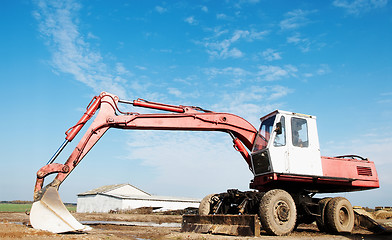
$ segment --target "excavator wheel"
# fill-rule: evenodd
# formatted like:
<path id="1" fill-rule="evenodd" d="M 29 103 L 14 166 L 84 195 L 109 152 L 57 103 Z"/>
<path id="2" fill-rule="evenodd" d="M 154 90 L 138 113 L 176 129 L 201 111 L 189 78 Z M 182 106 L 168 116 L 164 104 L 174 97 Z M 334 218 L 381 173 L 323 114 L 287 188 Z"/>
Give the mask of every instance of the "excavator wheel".
<path id="1" fill-rule="evenodd" d="M 333 233 L 351 233 L 352 229 L 353 229 L 354 225 L 355 218 L 353 209 L 351 204 L 346 198 L 342 197 L 335 197 L 328 202 L 326 210 L 325 222 L 327 226 L 328 230 L 329 230 Z"/>
<path id="2" fill-rule="evenodd" d="M 212 197 L 216 194 L 210 194 L 206 196 L 205 196 L 200 203 L 199 208 L 199 215 L 200 215 L 204 216 L 209 214 L 211 210 L 211 201 Z"/>
<path id="3" fill-rule="evenodd" d="M 326 207 L 328 203 L 332 198 L 331 197 L 328 197 L 321 199 L 318 203 L 319 208 L 319 212 L 321 216 L 320 217 L 316 217 L 316 222 L 318 229 L 322 232 L 328 232 L 328 225 L 327 227 L 325 222 L 326 214 Z"/>
<path id="4" fill-rule="evenodd" d="M 261 224 L 263 228 L 268 234 L 281 236 L 292 232 L 295 227 L 297 215 L 296 207 L 295 203 L 293 199 L 289 193 L 283 190 L 279 189 L 274 189 L 265 193 L 262 198 L 260 202 L 259 212 Z"/>

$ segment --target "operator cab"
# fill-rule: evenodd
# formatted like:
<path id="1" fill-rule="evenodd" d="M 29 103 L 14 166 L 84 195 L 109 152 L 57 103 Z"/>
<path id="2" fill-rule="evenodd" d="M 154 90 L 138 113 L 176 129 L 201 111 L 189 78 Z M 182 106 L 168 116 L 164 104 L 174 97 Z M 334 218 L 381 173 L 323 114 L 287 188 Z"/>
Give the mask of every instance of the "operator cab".
<path id="1" fill-rule="evenodd" d="M 316 116 L 307 115 L 277 110 L 261 118 L 261 123 L 260 128 L 256 137 L 251 155 L 253 170 L 255 176 L 273 173 L 284 173 L 306 175 L 311 175 L 322 176 L 322 166 L 316 122 Z"/>

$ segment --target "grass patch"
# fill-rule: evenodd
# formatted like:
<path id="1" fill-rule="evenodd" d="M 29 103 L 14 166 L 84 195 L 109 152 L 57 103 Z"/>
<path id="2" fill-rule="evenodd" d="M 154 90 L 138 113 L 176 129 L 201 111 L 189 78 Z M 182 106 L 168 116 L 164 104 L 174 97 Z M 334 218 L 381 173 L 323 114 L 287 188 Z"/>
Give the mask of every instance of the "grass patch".
<path id="1" fill-rule="evenodd" d="M 31 209 L 32 204 L 21 204 L 7 203 L 3 203 L 1 204 L 0 205 L 0 211 L 3 212 L 24 212 Z"/>
<path id="2" fill-rule="evenodd" d="M 19 203 L 0 203 L 0 212 L 23 212 L 30 211 L 32 204 L 30 203 L 21 204 Z M 75 212 L 76 210 L 76 205 L 72 204 L 65 204 L 65 205 L 70 212 Z"/>

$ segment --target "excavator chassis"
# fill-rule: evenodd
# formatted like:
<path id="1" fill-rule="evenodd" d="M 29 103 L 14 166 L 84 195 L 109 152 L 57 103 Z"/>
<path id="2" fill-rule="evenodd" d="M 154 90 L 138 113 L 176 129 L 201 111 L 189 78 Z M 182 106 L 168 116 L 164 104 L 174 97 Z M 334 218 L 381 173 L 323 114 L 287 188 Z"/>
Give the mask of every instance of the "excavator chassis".
<path id="1" fill-rule="evenodd" d="M 362 209 L 352 208 L 347 199 L 341 197 L 329 198 L 313 198 L 314 194 L 308 192 L 296 193 L 289 193 L 281 189 L 272 189 L 266 192 L 261 192 L 251 191 L 243 192 L 235 189 L 231 189 L 224 193 L 207 195 L 201 202 L 199 210 L 199 215 L 183 215 L 181 231 L 186 232 L 232 235 L 235 236 L 260 236 L 261 229 L 270 235 L 285 235 L 291 232 L 300 224 L 309 224 L 316 222 L 320 231 L 334 234 L 351 232 L 355 225 L 376 233 L 391 232 L 392 228 L 385 224 L 374 219 Z M 336 222 L 332 219 L 338 219 Z"/>

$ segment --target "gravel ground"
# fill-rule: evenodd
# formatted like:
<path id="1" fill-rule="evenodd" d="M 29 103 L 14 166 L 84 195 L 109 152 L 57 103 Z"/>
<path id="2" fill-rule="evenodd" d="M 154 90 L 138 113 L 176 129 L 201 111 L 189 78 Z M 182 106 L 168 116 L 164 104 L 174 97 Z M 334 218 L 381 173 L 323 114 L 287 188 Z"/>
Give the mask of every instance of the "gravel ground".
<path id="1" fill-rule="evenodd" d="M 28 216 L 23 213 L 16 213 L 0 212 L 0 239 L 30 239 L 34 240 L 43 239 L 84 239 L 88 240 L 105 239 L 117 240 L 118 239 L 143 240 L 151 239 L 194 240 L 198 239 L 211 240 L 224 239 L 222 240 L 269 239 L 290 239 L 288 240 L 307 239 L 323 240 L 330 239 L 336 240 L 345 239 L 355 240 L 370 239 L 378 240 L 385 239 L 392 239 L 392 235 L 388 234 L 376 234 L 360 228 L 355 228 L 352 234 L 343 236 L 337 235 L 329 235 L 319 232 L 317 228 L 314 224 L 300 225 L 297 230 L 287 236 L 281 237 L 268 236 L 263 231 L 260 238 L 250 237 L 238 237 L 206 234 L 186 233 L 181 233 L 178 227 L 119 226 L 117 225 L 92 225 L 93 229 L 87 233 L 78 233 L 56 234 L 31 228 L 28 224 Z M 74 213 L 73 215 L 80 221 L 129 221 L 134 222 L 177 223 L 181 223 L 181 216 L 177 215 L 139 214 L 86 214 Z"/>

